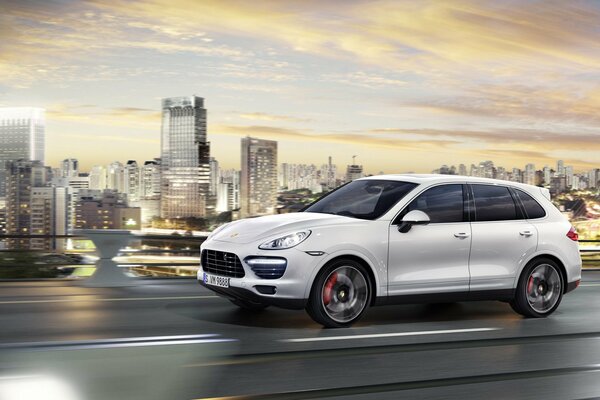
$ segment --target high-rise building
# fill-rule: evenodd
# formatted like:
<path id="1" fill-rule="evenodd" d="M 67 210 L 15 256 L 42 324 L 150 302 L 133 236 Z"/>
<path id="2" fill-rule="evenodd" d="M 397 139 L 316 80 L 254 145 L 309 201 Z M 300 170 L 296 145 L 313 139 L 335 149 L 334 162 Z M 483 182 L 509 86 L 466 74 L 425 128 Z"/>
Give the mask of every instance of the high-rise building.
<path id="1" fill-rule="evenodd" d="M 194 96 L 166 98 L 162 100 L 161 159 L 161 217 L 166 218 L 195 217 L 205 217 L 214 211 L 214 205 L 210 197 L 210 144 L 207 140 L 206 123 L 206 111 L 203 98 Z"/>
<path id="2" fill-rule="evenodd" d="M 213 157 L 210 157 L 209 163 L 210 169 L 210 181 L 209 192 L 211 196 L 216 196 L 217 194 L 217 186 L 219 182 L 219 164 L 217 160 Z"/>
<path id="3" fill-rule="evenodd" d="M 68 158 L 70 159 L 64 159 L 61 164 L 60 173 L 59 175 L 62 177 L 66 177 L 66 178 L 78 176 L 79 172 L 79 164 L 78 160 L 73 158 Z"/>
<path id="4" fill-rule="evenodd" d="M 120 193 L 125 193 L 125 168 L 121 162 L 115 161 L 108 165 L 106 176 L 106 188 L 116 191 Z"/>
<path id="5" fill-rule="evenodd" d="M 467 169 L 465 165 L 461 163 L 459 166 L 458 171 L 458 175 L 465 176 L 467 175 Z"/>
<path id="6" fill-rule="evenodd" d="M 161 186 L 160 159 L 153 159 L 155 160 L 145 161 L 145 162 L 141 170 L 140 190 L 140 194 L 142 198 L 147 199 L 151 198 L 156 199 L 160 198 L 161 190 Z"/>
<path id="7" fill-rule="evenodd" d="M 277 195 L 277 142 L 275 141 L 247 137 L 241 139 L 241 216 L 244 217 L 273 214 L 276 212 Z"/>
<path id="8" fill-rule="evenodd" d="M 600 179 L 600 169 L 596 168 L 589 171 L 587 175 L 588 175 L 588 187 L 593 188 L 597 188 L 599 187 Z"/>
<path id="9" fill-rule="evenodd" d="M 566 183 L 567 187 L 572 187 L 573 185 L 573 181 L 574 173 L 573 166 L 565 166 L 564 171 L 565 171 Z"/>
<path id="10" fill-rule="evenodd" d="M 7 234 L 32 235 L 32 213 L 31 208 L 33 189 L 45 186 L 49 180 L 50 169 L 44 166 L 42 162 L 38 161 L 22 160 L 8 162 L 6 170 L 7 177 L 6 184 L 6 228 Z M 20 248 L 29 249 L 33 243 L 30 239 L 9 239 L 9 248 Z"/>
<path id="11" fill-rule="evenodd" d="M 7 162 L 19 160 L 35 160 L 39 161 L 43 164 L 45 160 L 45 113 L 43 109 L 27 107 L 6 107 L 0 109 L 0 197 L 4 197 L 6 193 Z"/>
<path id="12" fill-rule="evenodd" d="M 66 239 L 53 237 L 55 235 L 67 235 L 70 225 L 70 199 L 69 188 L 65 187 L 48 186 L 46 187 L 34 187 L 31 189 L 30 210 L 30 231 L 32 235 L 47 235 L 50 237 L 42 238 L 31 238 L 29 248 L 32 250 L 43 250 L 64 251 L 66 247 Z"/>
<path id="13" fill-rule="evenodd" d="M 219 184 L 217 190 L 217 205 L 216 212 L 222 212 L 236 210 L 240 209 L 240 190 L 241 172 L 238 170 L 231 169 L 229 170 L 220 170 Z"/>
<path id="14" fill-rule="evenodd" d="M 524 173 L 524 179 L 523 183 L 531 185 L 535 185 L 536 183 L 536 174 L 535 165 L 531 163 L 530 163 L 526 165 Z"/>
<path id="15" fill-rule="evenodd" d="M 126 165 L 124 171 L 125 174 L 124 179 L 124 193 L 127 195 L 129 203 L 137 203 L 140 199 L 140 170 L 136 161 L 134 160 L 129 160 Z"/>
<path id="16" fill-rule="evenodd" d="M 544 166 L 543 171 L 543 180 L 545 185 L 550 185 L 552 176 L 552 172 L 550 167 L 548 166 Z"/>
<path id="17" fill-rule="evenodd" d="M 556 172 L 559 177 L 565 176 L 565 172 L 564 161 L 562 160 L 558 160 L 557 163 L 557 170 Z"/>
<path id="18" fill-rule="evenodd" d="M 362 165 L 351 164 L 353 165 L 347 165 L 346 174 L 346 180 L 347 182 L 364 177 L 363 169 Z"/>
<path id="19" fill-rule="evenodd" d="M 89 174 L 89 188 L 96 190 L 102 190 L 106 189 L 107 185 L 107 172 L 106 168 L 102 166 L 97 165 L 93 166 Z"/>

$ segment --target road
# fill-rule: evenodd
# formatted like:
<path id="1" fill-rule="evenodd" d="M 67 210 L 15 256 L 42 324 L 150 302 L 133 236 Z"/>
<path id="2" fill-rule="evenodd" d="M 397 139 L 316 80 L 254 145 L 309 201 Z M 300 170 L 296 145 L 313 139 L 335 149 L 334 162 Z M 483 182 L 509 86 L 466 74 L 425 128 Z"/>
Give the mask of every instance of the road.
<path id="1" fill-rule="evenodd" d="M 581 287 L 565 297 L 558 311 L 548 319 L 524 319 L 514 313 L 506 303 L 492 302 L 389 306 L 371 309 L 354 328 L 326 330 L 312 322 L 304 312 L 270 308 L 259 314 L 248 314 L 189 280 L 143 280 L 139 286 L 114 289 L 85 288 L 74 281 L 0 282 L 0 399 L 9 386 L 51 388 L 43 392 L 46 399 L 53 390 L 63 390 L 56 399 L 199 399 L 221 397 L 245 399 L 343 398 L 348 399 L 456 399 L 475 398 L 498 399 L 554 399 L 600 397 L 600 272 L 585 272 Z M 64 390 L 75 393 L 70 398 Z"/>

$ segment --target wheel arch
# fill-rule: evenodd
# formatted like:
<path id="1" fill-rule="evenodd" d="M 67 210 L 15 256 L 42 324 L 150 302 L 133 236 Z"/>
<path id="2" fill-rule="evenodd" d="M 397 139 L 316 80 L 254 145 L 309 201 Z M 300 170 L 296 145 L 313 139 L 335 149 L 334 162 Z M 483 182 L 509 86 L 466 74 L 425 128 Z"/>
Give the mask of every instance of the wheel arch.
<path id="1" fill-rule="evenodd" d="M 517 284 L 525 267 L 534 261 L 540 259 L 549 259 L 553 261 L 558 265 L 560 274 L 563 281 L 563 294 L 566 293 L 568 281 L 568 279 L 565 265 L 561 259 L 557 256 L 553 254 L 549 253 L 540 253 L 536 254 L 524 263 L 517 277 Z"/>
<path id="2" fill-rule="evenodd" d="M 307 291 L 305 295 L 307 299 L 311 292 L 317 276 L 323 269 L 325 267 L 331 263 L 341 259 L 350 259 L 359 263 L 364 267 L 367 272 L 370 286 L 372 293 L 371 300 L 369 305 L 373 305 L 378 295 L 379 280 L 372 264 L 362 255 L 357 254 L 353 252 L 340 252 L 332 255 L 322 262 L 311 276 L 310 285 L 307 286 Z"/>

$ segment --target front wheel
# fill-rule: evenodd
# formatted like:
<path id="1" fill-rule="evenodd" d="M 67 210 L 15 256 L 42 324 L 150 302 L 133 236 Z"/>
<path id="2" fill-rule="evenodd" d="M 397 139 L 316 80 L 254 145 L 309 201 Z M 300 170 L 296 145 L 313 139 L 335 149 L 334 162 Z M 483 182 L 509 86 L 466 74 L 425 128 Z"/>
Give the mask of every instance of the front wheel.
<path id="1" fill-rule="evenodd" d="M 358 320 L 366 309 L 371 299 L 371 293 L 367 270 L 359 263 L 350 259 L 339 259 L 324 267 L 315 280 L 311 292 L 306 310 L 311 317 L 317 322 L 328 328 L 346 327 Z"/>
<path id="2" fill-rule="evenodd" d="M 564 289 L 563 282 L 559 267 L 553 260 L 547 259 L 537 259 L 527 265 L 520 276 L 515 297 L 510 304 L 514 311 L 526 317 L 532 317 L 536 318 L 545 317 L 554 312 L 558 307 L 561 301 Z"/>

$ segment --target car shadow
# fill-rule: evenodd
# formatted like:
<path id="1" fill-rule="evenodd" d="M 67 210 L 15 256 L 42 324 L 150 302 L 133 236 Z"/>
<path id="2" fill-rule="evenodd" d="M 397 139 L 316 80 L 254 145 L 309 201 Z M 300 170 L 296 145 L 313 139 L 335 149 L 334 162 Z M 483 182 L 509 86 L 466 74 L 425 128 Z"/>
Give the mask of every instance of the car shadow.
<path id="1" fill-rule="evenodd" d="M 353 326 L 358 327 L 389 325 L 393 324 L 477 320 L 513 320 L 522 318 L 510 308 L 507 303 L 495 301 L 483 301 L 479 302 L 418 304 L 392 305 L 369 308 L 363 317 Z M 168 306 L 169 311 L 195 320 L 227 325 L 257 328 L 284 329 L 318 329 L 322 327 L 313 321 L 304 310 L 288 310 L 271 307 L 258 312 L 245 311 L 226 301 L 215 300 L 209 304 L 204 303 L 200 308 L 197 303 L 174 303 Z"/>

